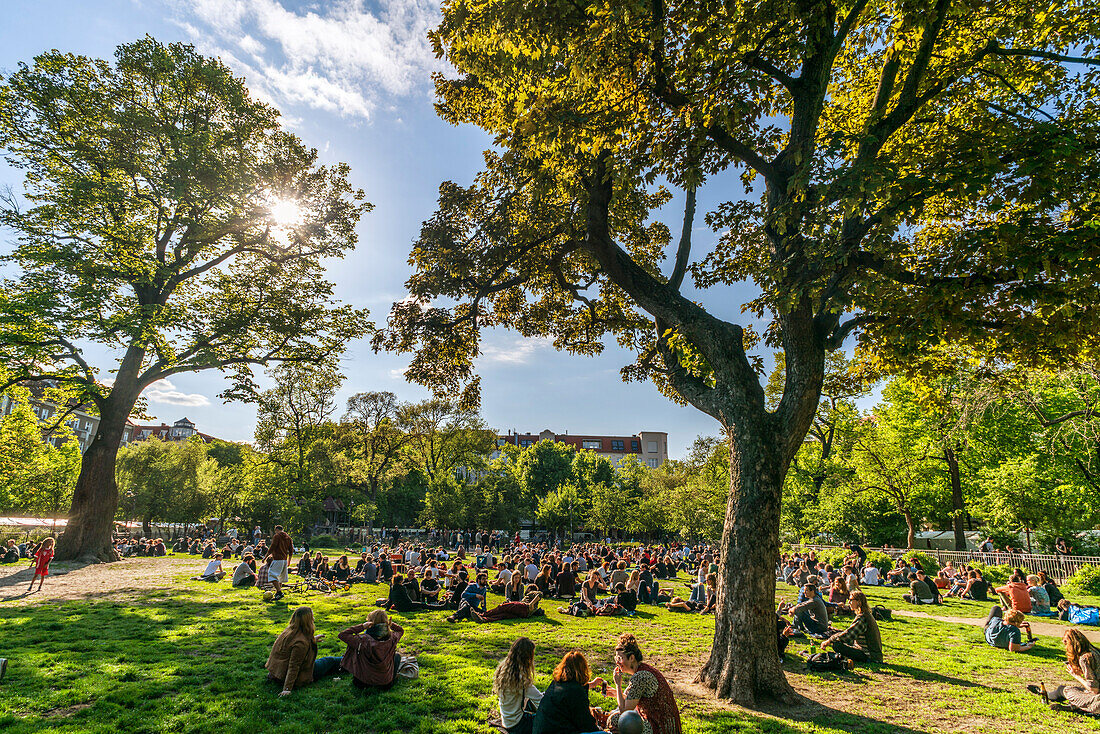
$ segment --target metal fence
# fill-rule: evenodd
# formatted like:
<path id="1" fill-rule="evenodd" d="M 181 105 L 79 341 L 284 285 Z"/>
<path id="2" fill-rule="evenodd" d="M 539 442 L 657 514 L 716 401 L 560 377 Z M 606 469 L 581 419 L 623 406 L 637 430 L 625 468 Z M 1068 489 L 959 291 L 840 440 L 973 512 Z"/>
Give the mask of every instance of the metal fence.
<path id="1" fill-rule="evenodd" d="M 955 566 L 977 562 L 987 565 L 1006 565 L 1033 573 L 1044 571 L 1051 579 L 1061 582 L 1076 572 L 1083 565 L 1100 566 L 1100 556 L 1049 555 L 1044 554 L 970 551 L 950 551 L 934 549 L 913 549 L 934 558 L 942 568 L 950 561 Z M 815 545 L 800 545 L 793 547 L 806 551 L 846 551 L 843 547 Z M 895 560 L 908 553 L 909 549 L 881 549 L 867 548 L 866 550 L 883 552 Z"/>

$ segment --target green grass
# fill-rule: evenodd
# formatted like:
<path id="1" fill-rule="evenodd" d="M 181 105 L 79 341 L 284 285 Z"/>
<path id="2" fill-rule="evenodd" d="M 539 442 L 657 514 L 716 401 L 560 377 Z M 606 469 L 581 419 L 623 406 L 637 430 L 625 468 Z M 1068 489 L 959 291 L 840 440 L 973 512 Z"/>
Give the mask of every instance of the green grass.
<path id="1" fill-rule="evenodd" d="M 490 693 L 492 669 L 516 636 L 529 635 L 538 645 L 538 685 L 543 688 L 562 653 L 575 647 L 586 651 L 597 673 L 610 678 L 611 652 L 616 635 L 629 629 L 639 637 L 648 656 L 671 675 L 686 681 L 706 657 L 714 618 L 644 608 L 636 618 L 576 619 L 558 614 L 549 601 L 546 617 L 481 626 L 468 622 L 449 626 L 442 611 L 394 616 L 407 629 L 399 648 L 419 656 L 422 677 L 398 683 L 391 691 L 363 693 L 350 685 L 350 676 L 324 680 L 279 699 L 277 685 L 265 682 L 263 667 L 272 641 L 298 603 L 313 606 L 320 631 L 327 634 L 319 654 L 342 654 L 337 632 L 363 619 L 386 587 L 358 587 L 344 596 L 294 595 L 283 603 L 264 603 L 257 592 L 191 581 L 179 574 L 174 591 L 152 590 L 124 599 L 0 605 L 0 655 L 11 660 L 7 678 L 0 685 L 0 730 L 14 734 L 38 732 L 403 732 L 489 732 L 487 720 L 496 703 Z M 1058 640 L 1045 637 L 1030 655 L 1011 654 L 985 646 L 979 628 L 920 619 L 899 618 L 882 626 L 887 663 L 842 674 L 806 674 L 798 656 L 807 649 L 804 640 L 791 643 L 785 665 L 792 683 L 812 701 L 789 710 L 765 705 L 764 712 L 746 712 L 705 697 L 682 697 L 685 730 L 695 734 L 727 732 L 909 734 L 948 730 L 1010 732 L 1100 731 L 1098 722 L 1048 711 L 1021 689 L 1030 680 L 1064 681 Z M 870 596 L 892 607 L 901 590 L 873 589 Z M 592 701 L 610 708 L 613 703 L 594 694 Z"/>

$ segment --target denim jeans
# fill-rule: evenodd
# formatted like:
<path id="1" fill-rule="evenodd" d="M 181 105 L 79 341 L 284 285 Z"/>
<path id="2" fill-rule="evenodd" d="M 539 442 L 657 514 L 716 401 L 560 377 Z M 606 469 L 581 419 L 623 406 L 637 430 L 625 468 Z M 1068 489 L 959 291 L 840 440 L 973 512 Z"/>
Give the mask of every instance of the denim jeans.
<path id="1" fill-rule="evenodd" d="M 338 671 L 340 666 L 341 658 L 333 656 L 316 657 L 313 669 L 313 677 L 314 681 L 318 680 L 323 677 L 334 673 Z"/>

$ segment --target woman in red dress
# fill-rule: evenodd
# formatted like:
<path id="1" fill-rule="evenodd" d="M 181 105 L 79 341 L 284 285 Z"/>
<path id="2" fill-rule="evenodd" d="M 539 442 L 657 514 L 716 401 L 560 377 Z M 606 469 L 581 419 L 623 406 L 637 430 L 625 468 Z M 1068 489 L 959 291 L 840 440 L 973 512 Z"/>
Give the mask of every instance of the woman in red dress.
<path id="1" fill-rule="evenodd" d="M 28 590 L 32 592 L 35 580 L 39 580 L 39 590 L 41 590 L 45 578 L 49 572 L 49 564 L 54 554 L 53 549 L 55 540 L 51 537 L 44 540 L 38 551 L 35 555 L 36 563 L 34 574 Z"/>
<path id="2" fill-rule="evenodd" d="M 615 695 L 619 709 L 610 715 L 607 722 L 610 729 L 615 730 L 620 714 L 634 709 L 644 720 L 646 734 L 682 734 L 682 728 L 679 712 L 672 690 L 664 676 L 657 669 L 643 662 L 643 654 L 634 635 L 628 633 L 620 636 L 615 652 Z M 629 686 L 623 687 L 623 674 L 630 675 Z"/>

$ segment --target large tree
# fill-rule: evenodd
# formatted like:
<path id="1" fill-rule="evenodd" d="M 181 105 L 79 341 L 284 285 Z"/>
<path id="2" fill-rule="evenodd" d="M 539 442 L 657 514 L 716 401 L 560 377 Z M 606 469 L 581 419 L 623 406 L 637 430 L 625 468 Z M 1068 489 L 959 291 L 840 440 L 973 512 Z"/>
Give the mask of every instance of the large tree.
<path id="1" fill-rule="evenodd" d="M 597 354 L 608 336 L 639 354 L 627 377 L 651 376 L 669 394 L 716 418 L 730 445 L 730 490 L 722 539 L 719 602 L 712 652 L 699 677 L 720 695 L 748 705 L 760 693 L 791 696 L 774 647 L 774 579 L 783 478 L 817 411 L 827 352 L 855 334 L 890 367 L 942 340 L 970 340 L 986 351 L 1047 360 L 1096 345 L 1100 316 L 1095 278 L 1098 108 L 1095 44 L 1100 20 L 1089 2 L 1070 0 L 1039 12 L 1024 2 L 816 0 L 742 2 L 448 0 L 432 41 L 458 73 L 437 76 L 438 111 L 447 121 L 478 125 L 497 145 L 472 185 L 442 184 L 437 213 L 424 225 L 411 255 L 410 297 L 396 304 L 378 347 L 417 352 L 406 375 L 442 391 L 464 387 L 469 401 L 478 398 L 473 368 L 481 329 L 498 326 L 553 339 L 557 348 L 581 354 Z M 782 396 L 773 410 L 767 407 L 750 323 L 736 317 L 735 285 L 751 279 L 761 294 L 746 309 L 770 320 L 762 336 L 785 354 Z M 697 192 L 706 185 L 720 202 L 707 217 L 719 236 L 701 250 L 693 235 Z M 683 190 L 683 228 L 674 246 L 669 228 L 651 218 L 672 195 L 660 181 Z M 690 273 L 696 287 L 718 289 L 705 301 L 683 288 Z"/>
<path id="2" fill-rule="evenodd" d="M 215 368 L 230 373 L 229 397 L 252 391 L 251 366 L 276 361 L 323 362 L 364 331 L 364 315 L 336 302 L 321 260 L 341 256 L 355 245 L 354 225 L 370 205 L 349 185 L 347 165 L 319 166 L 316 152 L 281 127 L 278 111 L 250 97 L 245 84 L 216 59 L 203 57 L 187 44 L 163 45 L 148 37 L 119 47 L 114 63 L 52 51 L 20 66 L 0 82 L 0 147 L 10 165 L 25 172 L 23 196 L 10 195 L 0 209 L 0 222 L 17 235 L 13 250 L 4 259 L 14 265 L 14 276 L 0 283 L 0 360 L 14 379 L 47 378 L 72 386 L 79 402 L 93 403 L 101 417 L 99 430 L 84 455 L 66 530 L 58 545 L 58 558 L 115 557 L 108 540 L 119 499 L 113 470 L 125 423 L 142 391 L 157 381 L 181 373 Z"/>

